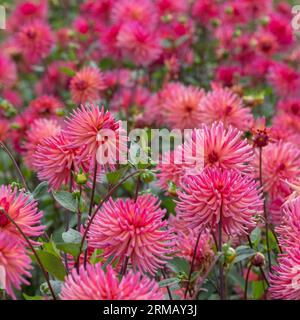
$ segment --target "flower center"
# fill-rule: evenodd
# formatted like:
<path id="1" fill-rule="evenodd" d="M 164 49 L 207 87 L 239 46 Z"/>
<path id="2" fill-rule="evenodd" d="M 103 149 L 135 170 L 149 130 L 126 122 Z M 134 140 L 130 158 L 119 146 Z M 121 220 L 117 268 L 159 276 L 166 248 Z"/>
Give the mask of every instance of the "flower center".
<path id="1" fill-rule="evenodd" d="M 299 115 L 299 105 L 295 103 L 291 105 L 291 110 L 294 115 Z"/>
<path id="2" fill-rule="evenodd" d="M 83 80 L 78 80 L 75 85 L 78 90 L 83 91 L 87 89 L 88 85 L 87 81 Z"/>
<path id="3" fill-rule="evenodd" d="M 35 39 L 36 37 L 36 32 L 33 30 L 28 30 L 27 33 L 26 32 L 28 38 L 31 39 Z"/>
<path id="4" fill-rule="evenodd" d="M 233 109 L 232 106 L 228 105 L 227 105 L 225 109 L 225 115 L 227 116 L 231 113 Z"/>
<path id="5" fill-rule="evenodd" d="M 0 208 L 0 227 L 5 227 L 9 222 L 9 220 L 4 213 L 4 209 L 2 208 Z"/>
<path id="6" fill-rule="evenodd" d="M 191 113 L 193 111 L 193 107 L 191 105 L 187 105 L 186 107 L 185 105 L 185 110 L 187 113 Z"/>
<path id="7" fill-rule="evenodd" d="M 218 161 L 219 159 L 219 158 L 216 152 L 214 151 L 212 151 L 208 156 L 208 161 L 211 165 L 212 164 Z"/>
<path id="8" fill-rule="evenodd" d="M 278 171 L 283 171 L 286 167 L 286 165 L 282 163 L 278 166 Z"/>

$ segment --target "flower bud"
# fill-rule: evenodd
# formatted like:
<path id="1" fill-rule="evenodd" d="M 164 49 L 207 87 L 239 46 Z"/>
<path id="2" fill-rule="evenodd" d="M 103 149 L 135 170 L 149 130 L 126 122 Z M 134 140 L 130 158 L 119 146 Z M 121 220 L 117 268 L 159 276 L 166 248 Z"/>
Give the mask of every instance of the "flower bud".
<path id="1" fill-rule="evenodd" d="M 88 179 L 87 175 L 84 173 L 80 173 L 76 174 L 75 178 L 75 182 L 79 185 L 83 185 L 87 183 Z"/>
<path id="2" fill-rule="evenodd" d="M 149 170 L 146 170 L 142 173 L 141 173 L 140 177 L 143 182 L 148 183 L 152 182 L 155 178 L 155 177 L 154 173 Z"/>
<path id="3" fill-rule="evenodd" d="M 252 258 L 251 263 L 252 261 L 253 266 L 260 267 L 262 267 L 265 263 L 265 258 L 263 254 L 259 252 L 257 252 Z"/>

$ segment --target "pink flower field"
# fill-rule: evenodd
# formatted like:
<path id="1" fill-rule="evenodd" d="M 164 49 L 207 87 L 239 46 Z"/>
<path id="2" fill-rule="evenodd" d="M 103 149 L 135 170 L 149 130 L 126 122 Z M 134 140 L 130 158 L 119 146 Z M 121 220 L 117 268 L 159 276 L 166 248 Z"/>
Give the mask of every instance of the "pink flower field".
<path id="1" fill-rule="evenodd" d="M 295 1 L 249 0 L 48 0 L 1 1 L 0 8 L 0 300 L 300 300 L 300 7 Z"/>

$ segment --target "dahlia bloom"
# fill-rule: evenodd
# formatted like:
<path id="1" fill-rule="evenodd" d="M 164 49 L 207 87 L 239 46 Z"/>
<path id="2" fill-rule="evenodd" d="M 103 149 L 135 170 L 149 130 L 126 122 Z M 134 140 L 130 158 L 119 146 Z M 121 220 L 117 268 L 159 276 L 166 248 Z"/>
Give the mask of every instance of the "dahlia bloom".
<path id="1" fill-rule="evenodd" d="M 300 197 L 295 198 L 297 199 L 287 201 L 282 207 L 282 214 L 280 226 L 276 227 L 276 231 L 279 236 L 280 244 L 284 247 L 291 248 L 296 246 L 300 246 Z"/>
<path id="2" fill-rule="evenodd" d="M 25 153 L 24 156 L 24 160 L 26 164 L 29 168 L 33 168 L 34 155 L 37 149 L 37 146 L 42 142 L 44 138 L 47 138 L 51 136 L 54 136 L 60 132 L 61 128 L 56 120 L 41 119 L 37 119 L 31 126 L 29 130 L 26 133 L 26 140 L 24 144 Z"/>
<path id="3" fill-rule="evenodd" d="M 7 139 L 10 127 L 9 126 L 9 122 L 5 119 L 0 119 L 0 141 L 5 141 Z"/>
<path id="4" fill-rule="evenodd" d="M 193 2 L 192 13 L 193 17 L 195 17 L 201 24 L 206 25 L 210 22 L 210 20 L 218 16 L 219 12 L 217 2 L 216 0 L 197 0 Z"/>
<path id="5" fill-rule="evenodd" d="M 163 295 L 155 281 L 143 276 L 139 273 L 135 274 L 131 272 L 123 276 L 121 280 L 118 279 L 118 275 L 109 264 L 105 273 L 102 268 L 100 263 L 96 265 L 87 265 L 85 270 L 84 266 L 80 266 L 78 274 L 76 269 L 73 269 L 71 273 L 67 278 L 62 288 L 60 296 L 62 300 L 159 300 L 163 299 Z"/>
<path id="6" fill-rule="evenodd" d="M 204 98 L 205 94 L 203 90 L 192 86 L 187 87 L 179 83 L 176 83 L 171 86 L 167 86 L 167 88 L 163 89 L 163 92 L 161 96 L 160 113 L 163 113 L 165 123 L 172 128 L 181 129 L 187 129 L 198 128 L 201 123 L 201 118 L 200 103 Z"/>
<path id="7" fill-rule="evenodd" d="M 163 219 L 166 211 L 160 209 L 158 199 L 152 195 L 144 195 L 137 198 L 136 202 L 131 199 L 118 199 L 115 201 L 111 199 L 103 205 L 102 209 L 98 212 L 90 229 L 88 234 L 89 244 L 95 248 L 103 249 L 105 258 L 112 256 L 117 260 L 120 265 L 128 258 L 134 270 L 138 269 L 143 272 L 148 272 L 153 275 L 160 268 L 165 264 L 168 256 L 172 251 L 174 237 L 168 228 L 167 221 Z"/>
<path id="8" fill-rule="evenodd" d="M 129 22 L 137 22 L 149 26 L 154 29 L 158 21 L 158 17 L 157 10 L 152 0 L 135 1 L 133 0 L 120 0 L 118 1 L 114 1 L 111 10 L 111 18 L 113 23 L 117 24 Z"/>
<path id="9" fill-rule="evenodd" d="M 230 90 L 226 88 L 224 89 L 220 88 L 216 88 L 211 92 L 209 92 L 203 100 L 201 100 L 200 106 L 199 117 L 201 121 L 207 124 L 211 124 L 216 121 L 222 121 L 227 128 L 230 124 L 231 125 L 243 131 L 250 129 L 252 127 L 254 119 L 250 108 L 244 107 L 241 98 Z"/>
<path id="10" fill-rule="evenodd" d="M 54 41 L 53 35 L 49 25 L 42 21 L 36 20 L 25 25 L 21 28 L 16 37 L 16 41 L 18 46 L 19 47 L 26 62 L 31 63 L 38 63 L 41 59 L 46 57 L 50 52 L 53 45 Z"/>
<path id="11" fill-rule="evenodd" d="M 135 22 L 129 22 L 122 25 L 122 26 L 117 36 L 117 46 L 121 51 L 125 57 L 126 57 L 136 64 L 144 66 L 148 66 L 149 65 L 158 59 L 162 51 L 159 40 L 156 34 L 151 30 L 147 27 L 139 23 Z"/>
<path id="12" fill-rule="evenodd" d="M 281 194 L 281 190 L 285 182 L 284 180 L 292 181 L 294 179 L 299 175 L 300 171 L 300 152 L 298 148 L 293 144 L 288 142 L 279 141 L 279 142 L 267 145 L 266 147 L 262 149 L 262 173 L 263 187 L 265 192 L 269 192 L 272 198 L 273 198 Z M 259 155 L 257 150 L 256 154 L 255 165 L 256 166 L 257 178 L 259 175 Z"/>
<path id="13" fill-rule="evenodd" d="M 72 170 L 75 172 L 82 168 L 86 171 L 89 167 L 89 163 L 87 157 L 83 158 L 80 147 L 72 146 L 66 134 L 63 131 L 58 134 L 44 139 L 37 145 L 35 154 L 33 156 L 34 160 L 33 165 L 37 171 L 39 179 L 42 181 L 46 180 L 51 188 L 58 189 L 63 185 L 69 185 Z"/>
<path id="14" fill-rule="evenodd" d="M 179 198 L 176 209 L 180 217 L 187 225 L 187 227 L 197 230 L 209 227 L 215 230 L 220 222 L 225 235 L 241 235 L 246 233 L 255 226 L 255 215 L 262 214 L 262 201 L 260 192 L 258 189 L 258 185 L 254 180 L 247 176 L 242 176 L 239 172 L 230 170 L 222 170 L 214 168 L 207 168 L 199 175 L 189 177 L 182 186 L 183 190 L 178 192 Z"/>
<path id="15" fill-rule="evenodd" d="M 30 102 L 28 110 L 32 111 L 38 115 L 43 116 L 48 116 L 50 115 L 55 116 L 57 111 L 62 108 L 63 108 L 63 104 L 60 100 L 53 96 L 49 95 L 44 95 L 35 99 Z"/>
<path id="16" fill-rule="evenodd" d="M 103 52 L 105 56 L 112 56 L 117 59 L 120 59 L 122 55 L 121 50 L 122 49 L 117 46 L 117 39 L 121 26 L 121 24 L 117 24 L 115 25 L 109 26 L 103 30 L 103 31 L 100 35 L 100 41 L 101 49 L 105 52 Z"/>
<path id="17" fill-rule="evenodd" d="M 77 73 L 72 79 L 70 83 L 70 88 L 72 99 L 76 104 L 86 103 L 88 102 L 93 103 L 100 99 L 100 92 L 106 89 L 105 81 L 103 76 L 101 72 L 97 68 L 89 67 L 84 67 L 81 71 L 77 72 Z"/>
<path id="18" fill-rule="evenodd" d="M 275 36 L 279 44 L 285 47 L 291 44 L 292 44 L 294 36 L 293 35 L 293 31 L 292 27 L 290 23 L 290 17 L 287 18 L 277 14 L 272 14 L 271 17 L 270 22 L 269 22 L 267 27 L 270 32 Z"/>
<path id="19" fill-rule="evenodd" d="M 32 269 L 31 264 L 31 260 L 26 251 L 26 247 L 18 241 L 18 239 L 4 232 L 0 232 L 0 269 L 1 277 L 4 273 L 4 283 L 6 292 L 14 299 L 16 298 L 13 288 L 20 290 L 22 284 L 29 285 L 29 282 L 25 279 L 32 276 L 28 270 Z M 1 215 L 0 220 L 1 222 Z"/>
<path id="20" fill-rule="evenodd" d="M 252 148 L 248 143 L 246 139 L 243 139 L 243 133 L 237 129 L 230 126 L 227 129 L 222 122 L 216 122 L 209 126 L 204 125 L 199 129 L 193 130 L 190 138 L 186 140 L 182 147 L 181 146 L 186 161 L 190 163 L 202 164 L 206 167 L 216 167 L 224 169 L 233 169 L 244 173 L 248 173 L 252 171 L 252 166 L 248 165 L 254 156 Z M 202 162 L 199 158 L 199 155 L 203 156 Z"/>
<path id="21" fill-rule="evenodd" d="M 22 236 L 14 225 L 10 221 L 3 212 L 4 211 L 19 225 L 26 236 L 31 237 L 37 237 L 41 235 L 44 231 L 45 227 L 41 224 L 42 212 L 38 211 L 37 202 L 31 199 L 30 195 L 26 194 L 22 191 L 18 192 L 16 188 L 12 189 L 10 186 L 6 186 L 2 185 L 0 189 L 0 233 L 5 232 L 14 236 L 24 242 L 25 241 Z"/>
<path id="22" fill-rule="evenodd" d="M 17 77 L 17 72 L 16 67 L 13 61 L 7 56 L 2 53 L 0 53 L 0 88 L 8 88 L 12 86 L 16 81 Z"/>
<path id="23" fill-rule="evenodd" d="M 270 67 L 269 72 L 268 79 L 270 83 L 275 89 L 277 94 L 282 96 L 286 96 L 295 94 L 299 88 L 300 79 L 300 75 L 299 74 L 296 70 L 284 63 L 277 63 L 275 64 L 274 64 Z"/>
<path id="24" fill-rule="evenodd" d="M 110 112 L 105 112 L 103 106 L 101 110 L 98 106 L 92 105 L 90 106 L 86 105 L 82 105 L 81 108 L 77 108 L 70 117 L 66 120 L 66 129 L 65 131 L 71 142 L 74 147 L 83 148 L 82 153 L 83 155 L 90 155 L 95 160 L 97 152 L 103 142 L 99 140 L 99 135 L 101 135 L 101 130 L 104 135 L 106 130 L 110 130 L 116 134 L 115 141 L 107 141 L 108 144 L 117 144 L 113 146 L 116 152 L 123 150 L 124 146 L 120 137 L 122 129 L 119 121 L 116 121 Z"/>
<path id="25" fill-rule="evenodd" d="M 204 230 L 201 234 L 198 244 L 193 266 L 194 266 L 194 270 L 200 270 L 205 271 L 209 266 L 215 255 L 212 249 L 212 245 L 213 241 L 212 236 L 209 230 Z M 196 245 L 198 234 L 192 230 L 185 232 L 179 232 L 177 238 L 177 245 L 175 250 L 177 251 L 176 255 L 185 259 L 191 263 L 194 255 L 194 250 Z"/>
<path id="26" fill-rule="evenodd" d="M 255 41 L 257 42 L 256 46 L 260 53 L 267 56 L 271 56 L 277 51 L 278 47 L 278 45 L 276 37 L 272 34 L 268 32 L 264 31 L 261 31 L 257 33 L 255 37 Z"/>
<path id="27" fill-rule="evenodd" d="M 292 300 L 300 300 L 300 285 L 299 281 L 300 277 L 300 251 L 299 247 L 292 247 L 287 254 L 280 255 L 280 257 L 278 260 L 279 265 L 273 267 L 273 271 L 270 275 L 270 280 L 269 278 L 270 285 L 269 292 L 271 299 Z"/>

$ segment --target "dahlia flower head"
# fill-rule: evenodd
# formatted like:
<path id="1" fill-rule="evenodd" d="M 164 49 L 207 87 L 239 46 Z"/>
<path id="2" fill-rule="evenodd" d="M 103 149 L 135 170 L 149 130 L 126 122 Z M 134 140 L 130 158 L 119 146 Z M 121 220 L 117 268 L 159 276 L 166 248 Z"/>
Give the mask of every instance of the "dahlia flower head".
<path id="1" fill-rule="evenodd" d="M 194 257 L 194 251 L 196 246 L 198 234 L 192 230 L 187 230 L 184 232 L 178 232 L 177 237 L 177 245 L 175 250 L 177 251 L 176 255 L 185 259 L 191 263 L 194 258 L 194 270 L 200 270 L 204 273 L 208 268 L 215 255 L 214 251 L 212 249 L 212 245 L 213 241 L 211 233 L 207 230 L 203 230 L 200 236 L 195 257 Z"/>
<path id="2" fill-rule="evenodd" d="M 38 205 L 36 201 L 31 199 L 30 195 L 26 194 L 22 191 L 17 191 L 17 188 L 13 189 L 9 186 L 2 185 L 0 189 L 0 233 L 4 232 L 17 238 L 24 243 L 24 239 L 15 226 L 7 217 L 3 212 L 10 216 L 22 229 L 22 230 L 27 237 L 37 237 L 44 233 L 45 226 L 41 225 L 42 213 L 38 209 Z"/>
<path id="3" fill-rule="evenodd" d="M 61 127 L 56 120 L 48 119 L 38 119 L 34 121 L 34 122 L 26 133 L 26 136 L 24 146 L 25 153 L 24 154 L 24 160 L 26 164 L 29 168 L 33 168 L 34 156 L 38 145 L 46 138 L 57 135 L 61 131 Z"/>
<path id="4" fill-rule="evenodd" d="M 281 191 L 286 183 L 285 180 L 292 182 L 300 173 L 300 152 L 298 148 L 293 144 L 288 142 L 279 141 L 276 143 L 269 144 L 262 149 L 262 174 L 263 188 L 265 192 L 269 192 L 270 196 L 274 198 L 281 194 Z M 259 177 L 259 153 L 257 150 L 256 155 L 254 162 L 256 170 L 256 176 Z"/>
<path id="5" fill-rule="evenodd" d="M 138 273 L 135 274 L 131 271 L 124 275 L 120 281 L 118 275 L 109 264 L 105 273 L 100 263 L 93 265 L 81 266 L 78 273 L 75 267 L 68 276 L 63 284 L 60 296 L 62 300 L 163 300 L 163 295 L 159 288 L 158 284 L 154 281 Z"/>
<path id="6" fill-rule="evenodd" d="M 50 116 L 54 117 L 58 114 L 57 113 L 58 110 L 63 108 L 63 103 L 57 98 L 51 95 L 43 95 L 31 101 L 27 110 L 32 112 L 37 116 L 49 117 Z"/>
<path id="7" fill-rule="evenodd" d="M 5 232 L 0 231 L 0 236 L 0 279 L 2 287 L 4 287 L 7 293 L 14 299 L 17 299 L 13 289 L 21 290 L 21 284 L 29 285 L 27 278 L 31 277 L 30 271 L 31 267 L 31 260 L 26 251 L 26 247 L 15 237 Z M 0 219 L 2 219 L 1 215 Z"/>
<path id="8" fill-rule="evenodd" d="M 196 87 L 191 86 L 187 86 L 187 87 L 180 83 L 175 83 L 171 84 L 168 84 L 162 91 L 160 95 L 160 107 L 157 111 L 161 117 L 162 114 L 164 119 L 165 124 L 171 128 L 180 129 L 187 129 L 198 128 L 202 122 L 200 107 L 200 103 L 205 95 L 204 90 Z"/>
<path id="9" fill-rule="evenodd" d="M 64 131 L 60 131 L 62 132 L 44 139 L 36 146 L 36 150 L 33 156 L 33 168 L 37 171 L 38 177 L 41 181 L 47 181 L 51 189 L 57 190 L 64 185 L 69 185 L 72 172 L 79 172 L 81 168 L 85 172 L 89 172 L 91 160 L 89 156 L 82 157 L 82 148 L 72 145 L 70 140 Z"/>
<path id="10" fill-rule="evenodd" d="M 160 56 L 162 52 L 162 47 L 161 47 L 159 38 L 156 32 L 152 30 L 148 26 L 145 26 L 137 22 L 128 22 L 123 24 L 120 29 L 116 39 L 117 41 L 117 46 L 121 51 L 122 55 L 138 65 L 144 66 L 148 66 L 157 60 Z"/>
<path id="11" fill-rule="evenodd" d="M 281 245 L 286 251 L 296 246 L 300 248 L 300 198 L 299 196 L 295 199 L 291 199 L 286 201 L 282 206 L 281 211 L 282 211 L 281 222 L 275 229 L 279 239 Z"/>
<path id="12" fill-rule="evenodd" d="M 10 58 L 10 57 L 2 53 L 0 53 L 0 88 L 8 88 L 10 87 L 16 82 L 17 78 L 17 72 L 16 67 L 14 63 Z"/>
<path id="13" fill-rule="evenodd" d="M 151 28 L 155 28 L 158 22 L 158 14 L 157 9 L 153 1 L 149 0 L 143 0 L 137 2 L 133 0 L 121 0 L 117 1 L 114 1 L 111 10 L 111 19 L 114 24 L 120 24 L 130 22 L 137 22 L 146 26 L 150 26 Z"/>
<path id="14" fill-rule="evenodd" d="M 100 100 L 100 92 L 106 89 L 105 79 L 102 73 L 99 69 L 92 67 L 88 66 L 77 72 L 75 76 L 71 79 L 70 86 L 71 96 L 74 103 L 78 104 L 93 103 Z"/>
<path id="15" fill-rule="evenodd" d="M 277 94 L 283 97 L 292 96 L 299 92 L 300 74 L 294 69 L 288 65 L 281 62 L 273 64 L 269 69 L 268 78 L 269 83 L 274 87 Z"/>
<path id="16" fill-rule="evenodd" d="M 9 136 L 9 129 L 10 131 L 9 121 L 5 119 L 0 119 L 0 141 L 5 141 Z"/>
<path id="17" fill-rule="evenodd" d="M 272 273 L 270 273 L 270 277 L 269 282 L 270 282 L 269 293 L 271 299 L 290 300 L 300 300 L 300 285 L 299 281 L 300 275 L 300 250 L 299 246 L 291 248 L 288 253 L 279 255 L 278 265 L 272 267 Z"/>
<path id="18" fill-rule="evenodd" d="M 253 148 L 248 144 L 247 140 L 242 137 L 243 133 L 237 129 L 230 126 L 227 130 L 221 122 L 215 122 L 210 126 L 202 125 L 200 129 L 194 129 L 190 134 L 186 136 L 183 144 L 178 146 L 175 150 L 170 153 L 163 155 L 163 161 L 158 164 L 157 168 L 160 172 L 157 174 L 159 186 L 167 191 L 170 182 L 174 183 L 180 188 L 183 178 L 201 173 L 204 168 L 208 167 L 212 167 L 224 169 L 232 169 L 251 175 L 254 169 L 251 163 L 254 157 Z"/>
<path id="19" fill-rule="evenodd" d="M 112 159 L 108 159 L 108 162 L 121 161 L 127 150 L 127 141 L 124 135 L 124 131 L 121 126 L 121 122 L 114 119 L 110 112 L 105 112 L 103 106 L 101 110 L 97 105 L 81 105 L 81 107 L 76 109 L 67 119 L 65 133 L 70 141 L 71 145 L 75 148 L 81 148 L 82 156 L 90 156 L 92 161 L 96 159 L 97 153 L 101 158 L 101 149 L 106 147 L 110 150 L 112 150 Z M 102 162 L 102 160 L 97 158 L 98 162 Z M 114 134 L 114 138 L 110 136 Z"/>
<path id="20" fill-rule="evenodd" d="M 36 20 L 22 26 L 16 36 L 16 42 L 19 48 L 26 63 L 31 64 L 39 63 L 41 60 L 49 55 L 54 43 L 54 38 L 51 30 L 48 24 L 40 20 Z"/>
<path id="21" fill-rule="evenodd" d="M 119 199 L 115 200 L 111 199 L 104 204 L 97 214 L 88 232 L 88 241 L 90 246 L 96 248 L 104 250 L 104 256 L 107 258 L 113 255 L 115 262 L 118 258 L 118 264 L 121 265 L 128 258 L 134 270 L 138 270 L 144 273 L 149 272 L 152 276 L 160 268 L 164 266 L 169 256 L 173 251 L 175 243 L 172 229 L 169 229 L 167 221 L 163 219 L 166 211 L 159 208 L 160 203 L 156 197 L 152 195 L 137 196 L 139 197 L 135 201 L 131 199 Z"/>
<path id="22" fill-rule="evenodd" d="M 255 227 L 256 223 L 256 216 L 262 214 L 262 196 L 256 181 L 249 176 L 245 176 L 236 171 L 230 170 L 224 170 L 216 168 L 207 168 L 201 174 L 189 177 L 182 186 L 183 191 L 178 191 L 179 198 L 176 209 L 179 218 L 186 222 L 187 227 L 197 230 L 202 230 L 206 228 L 210 228 L 214 230 L 221 224 L 223 232 L 227 235 L 242 235 L 247 233 Z"/>
<path id="23" fill-rule="evenodd" d="M 249 130 L 253 125 L 254 119 L 250 108 L 244 106 L 241 98 L 236 94 L 227 88 L 216 88 L 210 92 L 202 99 L 200 104 L 199 119 L 206 124 L 211 124 L 216 121 L 222 121 L 225 127 L 233 126 L 243 131 Z"/>

